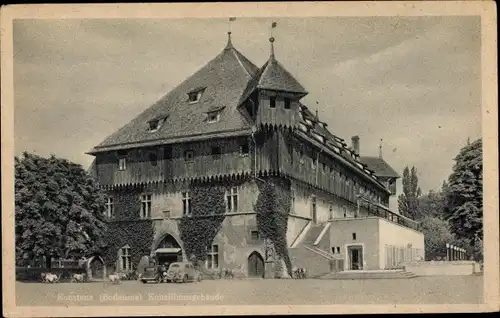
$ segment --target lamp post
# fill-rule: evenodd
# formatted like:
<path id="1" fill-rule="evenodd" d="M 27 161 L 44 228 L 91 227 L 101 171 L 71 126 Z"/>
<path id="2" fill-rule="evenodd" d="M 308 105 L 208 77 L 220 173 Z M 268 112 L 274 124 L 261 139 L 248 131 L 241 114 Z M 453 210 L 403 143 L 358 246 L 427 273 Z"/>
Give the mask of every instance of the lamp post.
<path id="1" fill-rule="evenodd" d="M 446 244 L 446 260 L 449 261 L 450 259 L 450 255 L 449 250 L 450 246 L 447 242 Z"/>

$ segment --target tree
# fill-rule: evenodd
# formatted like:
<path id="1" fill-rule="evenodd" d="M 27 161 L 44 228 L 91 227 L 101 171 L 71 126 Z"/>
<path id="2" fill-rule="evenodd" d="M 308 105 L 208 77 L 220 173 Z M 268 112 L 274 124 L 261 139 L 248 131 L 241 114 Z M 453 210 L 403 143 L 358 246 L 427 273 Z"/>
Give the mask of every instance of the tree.
<path id="1" fill-rule="evenodd" d="M 418 204 L 418 199 L 421 195 L 421 191 L 418 186 L 418 182 L 417 169 L 414 167 L 411 168 L 411 172 L 407 165 L 403 172 L 403 192 L 398 198 L 398 204 L 399 212 L 404 216 L 414 219 L 420 219 L 420 214 Z"/>
<path id="2" fill-rule="evenodd" d="M 439 191 L 430 190 L 429 193 L 425 194 L 418 198 L 418 202 L 419 212 L 421 218 L 429 217 L 433 217 L 442 218 L 443 216 L 445 205 L 445 199 L 443 193 Z"/>
<path id="3" fill-rule="evenodd" d="M 68 258 L 77 258 L 97 252 L 103 245 L 102 239 L 105 233 L 106 225 L 104 218 L 105 200 L 104 196 L 100 191 L 96 182 L 80 165 L 52 156 L 45 158 L 24 152 L 21 157 L 15 157 L 15 182 L 16 264 L 23 265 L 28 261 L 45 256 L 46 266 L 50 267 L 51 257 Z"/>
<path id="4" fill-rule="evenodd" d="M 448 222 L 437 217 L 429 216 L 425 216 L 421 221 L 420 225 L 420 229 L 424 235 L 426 260 L 433 260 L 439 257 L 443 258 L 446 257 L 446 243 L 450 244 L 454 242 L 454 238 L 449 228 Z"/>
<path id="5" fill-rule="evenodd" d="M 448 186 L 446 192 L 446 198 L 445 215 L 450 224 L 451 231 L 459 238 L 468 238 L 473 246 L 480 246 L 483 238 L 483 227 L 482 223 L 483 209 L 482 195 L 483 191 L 482 150 L 482 140 L 478 139 L 462 148 L 455 159 L 455 164 L 452 172 L 448 180 Z"/>

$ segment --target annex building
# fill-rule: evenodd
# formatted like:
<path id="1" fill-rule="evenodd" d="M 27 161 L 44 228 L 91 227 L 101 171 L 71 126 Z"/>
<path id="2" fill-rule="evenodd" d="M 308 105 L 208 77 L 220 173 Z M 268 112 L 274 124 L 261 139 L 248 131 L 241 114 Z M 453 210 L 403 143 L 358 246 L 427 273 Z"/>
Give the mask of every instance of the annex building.
<path id="1" fill-rule="evenodd" d="M 227 44 L 220 53 L 199 70 L 89 152 L 94 157 L 92 172 L 108 195 L 106 215 L 111 230 L 109 246 L 103 257 L 108 265 L 124 272 L 133 269 L 144 255 L 155 256 L 162 262 L 191 259 L 192 254 L 203 261 L 208 269 L 235 268 L 249 276 L 262 276 L 287 254 L 293 266 L 304 267 L 311 273 L 323 273 L 334 270 L 384 269 L 397 268 L 401 262 L 424 257 L 424 240 L 415 222 L 389 210 L 389 198 L 396 194 L 396 179 L 400 177 L 381 156 L 360 157 L 360 138 L 354 135 L 348 144 L 329 130 L 326 124 L 301 101 L 308 92 L 285 68 L 274 54 L 274 38 L 270 38 L 271 52 L 268 60 L 260 69 L 235 48 L 229 32 Z M 265 197 L 263 184 L 271 184 L 277 193 L 274 213 L 281 213 L 286 221 L 278 224 L 283 230 L 282 240 L 286 246 L 286 252 L 277 250 L 270 237 L 268 241 L 256 208 Z"/>

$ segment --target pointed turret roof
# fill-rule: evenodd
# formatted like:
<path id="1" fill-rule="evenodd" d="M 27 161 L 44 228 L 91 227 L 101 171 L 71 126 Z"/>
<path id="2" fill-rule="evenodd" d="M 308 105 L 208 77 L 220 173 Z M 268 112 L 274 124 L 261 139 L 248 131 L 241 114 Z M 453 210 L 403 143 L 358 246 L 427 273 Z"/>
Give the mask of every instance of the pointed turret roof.
<path id="1" fill-rule="evenodd" d="M 136 118 L 108 137 L 100 144 L 93 149 L 90 153 L 109 150 L 125 146 L 129 148 L 136 147 L 146 142 L 182 138 L 192 136 L 200 136 L 207 134 L 215 135 L 247 129 L 251 127 L 246 117 L 237 108 L 238 103 L 249 81 L 258 73 L 259 69 L 233 46 L 229 32 L 227 45 L 217 56 L 159 100 L 140 114 Z M 206 112 L 217 107 L 223 107 L 220 113 L 219 121 L 215 123 L 206 123 Z M 166 117 L 160 128 L 154 132 L 148 131 L 148 122 L 160 116 Z M 202 92 L 199 102 L 190 103 L 188 97 L 189 92 Z"/>
<path id="2" fill-rule="evenodd" d="M 271 49 L 270 56 L 268 60 L 260 69 L 253 79 L 249 83 L 240 101 L 240 104 L 244 102 L 248 97 L 256 88 L 260 89 L 264 89 L 290 92 L 300 94 L 305 96 L 308 92 L 304 88 L 284 66 L 275 58 L 274 49 L 274 38 L 270 37 Z"/>

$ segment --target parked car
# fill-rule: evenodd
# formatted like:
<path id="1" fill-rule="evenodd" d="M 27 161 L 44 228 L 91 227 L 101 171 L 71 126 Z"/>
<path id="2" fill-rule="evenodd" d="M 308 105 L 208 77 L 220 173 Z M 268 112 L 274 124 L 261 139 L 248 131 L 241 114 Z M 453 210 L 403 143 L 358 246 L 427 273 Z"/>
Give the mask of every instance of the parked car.
<path id="1" fill-rule="evenodd" d="M 167 269 L 165 266 L 161 265 L 157 265 L 153 266 L 149 266 L 144 268 L 144 273 L 142 273 L 140 280 L 143 283 L 151 282 L 160 283 L 165 282 L 168 280 L 166 279 L 167 273 Z"/>
<path id="2" fill-rule="evenodd" d="M 184 283 L 190 281 L 201 281 L 203 278 L 203 274 L 194 267 L 192 263 L 188 262 L 176 262 L 171 264 L 170 264 L 166 277 L 168 282 L 182 282 Z"/>

